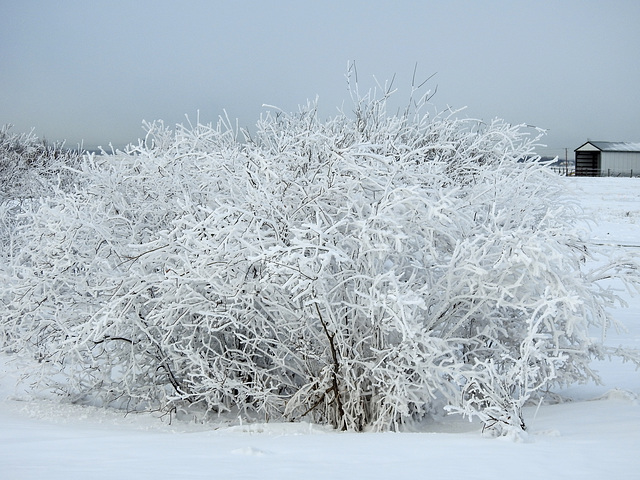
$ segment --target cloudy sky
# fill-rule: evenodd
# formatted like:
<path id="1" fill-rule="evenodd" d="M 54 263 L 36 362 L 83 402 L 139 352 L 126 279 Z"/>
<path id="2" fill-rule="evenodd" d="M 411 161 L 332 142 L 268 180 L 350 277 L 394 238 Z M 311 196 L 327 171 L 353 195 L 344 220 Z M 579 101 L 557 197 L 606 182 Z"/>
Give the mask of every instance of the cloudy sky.
<path id="1" fill-rule="evenodd" d="M 640 0 L 439 0 L 339 0 L 305 1 L 139 0 L 133 1 L 3 0 L 0 21 L 0 124 L 12 123 L 16 132 L 34 130 L 38 136 L 74 145 L 83 140 L 85 147 L 110 144 L 123 145 L 143 136 L 142 121 L 160 119 L 171 125 L 199 115 L 202 122 L 215 122 L 224 109 L 243 126 L 253 126 L 267 103 L 289 112 L 318 95 L 321 115 L 330 116 L 342 105 L 348 111 L 349 99 L 345 77 L 348 62 L 355 59 L 361 91 L 394 76 L 398 102 L 407 98 L 415 65 L 418 80 L 434 75 L 424 88 L 437 90 L 431 101 L 435 110 L 467 107 L 463 115 L 484 120 L 500 117 L 513 124 L 528 123 L 548 130 L 543 153 L 563 156 L 587 140 L 640 141 Z"/>

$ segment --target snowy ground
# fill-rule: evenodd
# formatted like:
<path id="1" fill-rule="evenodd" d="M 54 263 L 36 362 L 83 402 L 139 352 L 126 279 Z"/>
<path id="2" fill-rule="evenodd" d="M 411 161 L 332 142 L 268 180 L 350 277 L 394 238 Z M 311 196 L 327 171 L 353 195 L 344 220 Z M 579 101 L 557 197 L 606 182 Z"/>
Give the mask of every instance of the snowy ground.
<path id="1" fill-rule="evenodd" d="M 219 428 L 168 421 L 149 415 L 129 415 L 88 407 L 65 405 L 49 400 L 34 400 L 15 390 L 16 367 L 5 358 L 0 358 L 0 480 L 10 479 L 241 478 L 315 479 L 340 478 L 523 478 L 640 479 L 640 373 L 631 366 L 617 361 L 595 363 L 606 385 L 578 385 L 561 392 L 569 401 L 560 404 L 529 408 L 525 413 L 530 435 L 525 442 L 483 438 L 479 426 L 452 416 L 418 433 L 355 434 L 335 432 L 310 424 L 271 424 Z M 567 188 L 574 190 L 594 221 L 592 231 L 593 241 L 604 254 L 612 254 L 621 249 L 640 253 L 640 179 L 616 178 L 566 178 Z M 623 293 L 630 307 L 616 309 L 613 315 L 627 326 L 628 332 L 612 332 L 606 342 L 640 348 L 640 298 Z"/>

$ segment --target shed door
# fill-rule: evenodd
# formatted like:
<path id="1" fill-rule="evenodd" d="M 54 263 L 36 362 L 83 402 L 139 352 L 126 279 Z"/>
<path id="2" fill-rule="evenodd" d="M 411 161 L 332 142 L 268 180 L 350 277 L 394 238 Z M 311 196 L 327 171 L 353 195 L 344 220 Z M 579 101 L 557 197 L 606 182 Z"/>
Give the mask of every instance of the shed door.
<path id="1" fill-rule="evenodd" d="M 576 151 L 576 176 L 600 176 L 600 152 L 594 151 Z"/>

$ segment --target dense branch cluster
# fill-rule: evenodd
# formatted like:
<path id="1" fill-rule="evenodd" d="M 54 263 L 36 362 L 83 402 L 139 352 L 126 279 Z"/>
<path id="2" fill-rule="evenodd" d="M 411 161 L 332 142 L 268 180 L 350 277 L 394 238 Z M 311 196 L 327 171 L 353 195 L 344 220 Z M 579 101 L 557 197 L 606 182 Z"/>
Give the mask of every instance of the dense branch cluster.
<path id="1" fill-rule="evenodd" d="M 251 419 L 310 420 L 356 431 L 398 429 L 446 409 L 478 418 L 499 432 L 524 427 L 521 406 L 553 385 L 594 378 L 589 360 L 606 352 L 588 331 L 594 325 L 606 330 L 611 321 L 604 307 L 616 298 L 596 282 L 630 265 L 612 264 L 595 273 L 584 271 L 585 246 L 574 226 L 576 212 L 553 173 L 534 157 L 537 136 L 498 120 L 488 124 L 444 115 L 423 115 L 424 99 L 413 109 L 393 116 L 386 111 L 387 95 L 355 97 L 355 113 L 320 121 L 312 103 L 293 114 L 265 113 L 254 134 L 243 137 L 228 121 L 166 128 L 161 122 L 148 124 L 146 139 L 118 154 L 85 157 L 72 188 L 56 188 L 50 195 L 22 205 L 2 234 L 0 336 L 6 350 L 30 352 L 40 360 L 47 382 L 77 400 L 135 409 L 156 409 L 238 415 Z"/>

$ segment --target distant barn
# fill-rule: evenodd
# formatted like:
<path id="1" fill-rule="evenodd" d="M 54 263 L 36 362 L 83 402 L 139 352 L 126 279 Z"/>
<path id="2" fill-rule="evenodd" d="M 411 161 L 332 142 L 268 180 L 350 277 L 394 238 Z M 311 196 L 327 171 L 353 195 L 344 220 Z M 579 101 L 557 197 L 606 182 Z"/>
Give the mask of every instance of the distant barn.
<path id="1" fill-rule="evenodd" d="M 593 141 L 588 141 L 575 150 L 575 176 L 636 176 L 640 175 L 640 143 Z"/>

